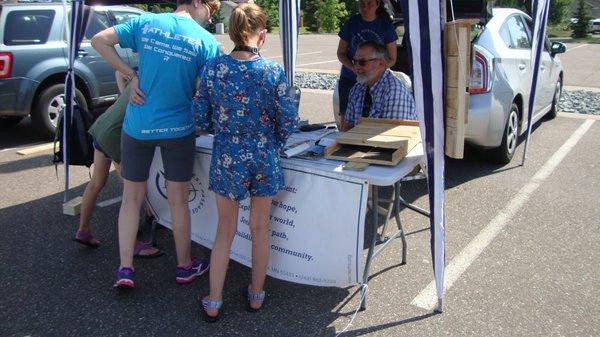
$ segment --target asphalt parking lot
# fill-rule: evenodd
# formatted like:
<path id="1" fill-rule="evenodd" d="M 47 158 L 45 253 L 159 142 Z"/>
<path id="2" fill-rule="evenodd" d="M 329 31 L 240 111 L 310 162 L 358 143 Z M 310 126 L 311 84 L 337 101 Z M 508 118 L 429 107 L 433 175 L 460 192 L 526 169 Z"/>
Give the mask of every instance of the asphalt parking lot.
<path id="1" fill-rule="evenodd" d="M 598 206 L 600 179 L 597 151 L 600 147 L 600 120 L 593 116 L 561 114 L 557 119 L 538 122 L 533 132 L 526 164 L 519 166 L 524 144 L 519 146 L 512 163 L 503 167 L 486 163 L 486 152 L 468 148 L 464 160 L 446 160 L 446 180 L 447 280 L 444 313 L 436 314 L 413 303 L 419 303 L 433 277 L 429 245 L 428 220 L 408 210 L 402 211 L 402 220 L 408 235 L 408 264 L 399 266 L 401 242 L 396 242 L 375 260 L 369 285 L 368 309 L 358 314 L 344 336 L 600 336 L 600 267 L 600 210 Z M 268 278 L 267 283 L 268 301 L 258 314 L 244 312 L 239 288 L 248 283 L 250 270 L 232 261 L 226 285 L 224 314 L 222 322 L 210 325 L 201 320 L 197 297 L 208 292 L 208 279 L 204 277 L 189 286 L 178 286 L 174 281 L 175 258 L 171 232 L 159 228 L 158 241 L 167 254 L 161 258 L 136 262 L 138 277 L 135 291 L 126 294 L 115 292 L 111 287 L 118 262 L 117 231 L 118 203 L 97 208 L 92 221 L 96 235 L 103 245 L 94 251 L 71 241 L 79 219 L 62 214 L 63 169 L 52 166 L 50 150 L 24 156 L 17 154 L 18 150 L 49 141 L 36 135 L 27 119 L 17 126 L 0 132 L 0 173 L 2 188 L 0 197 L 0 336 L 178 336 L 182 335 L 241 336 L 333 336 L 347 326 L 358 304 L 357 288 L 324 288 L 299 285 Z M 310 43 L 301 36 L 298 63 L 300 68 L 311 69 L 333 65 L 324 49 L 331 47 L 322 36 Z M 330 121 L 331 93 L 304 91 L 301 105 L 301 116 L 315 122 Z M 403 194 L 406 199 L 423 207 L 427 206 L 427 189 L 423 179 L 404 183 Z M 70 173 L 74 196 L 81 193 L 90 176 L 87 168 L 73 167 Z M 114 171 L 100 200 L 109 200 L 119 196 L 121 185 Z M 275 39 L 271 37 L 263 56 L 281 60 Z M 566 53 L 563 62 L 576 52 L 596 53 L 600 50 L 583 46 Z M 206 249 L 194 244 L 193 251 L 198 255 L 209 255 Z"/>

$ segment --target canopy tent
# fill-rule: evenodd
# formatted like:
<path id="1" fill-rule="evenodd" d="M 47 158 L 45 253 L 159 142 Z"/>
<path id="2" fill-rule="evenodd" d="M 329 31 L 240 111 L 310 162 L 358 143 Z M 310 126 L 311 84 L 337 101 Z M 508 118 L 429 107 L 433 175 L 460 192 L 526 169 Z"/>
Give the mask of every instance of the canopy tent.
<path id="1" fill-rule="evenodd" d="M 443 144 L 444 140 L 443 117 L 443 102 L 439 93 L 443 91 L 442 50 L 442 20 L 440 14 L 441 4 L 439 0 L 430 0 L 421 3 L 416 0 L 402 0 L 404 19 L 412 33 L 410 40 L 412 46 L 411 51 L 412 59 L 421 62 L 413 63 L 414 84 L 417 112 L 423 122 L 421 126 L 425 149 L 426 157 L 431 215 L 431 229 L 432 233 L 431 246 L 438 299 L 438 311 L 442 310 L 444 264 L 444 225 L 443 200 L 444 190 L 443 175 L 444 169 Z M 97 4 L 108 5 L 146 3 L 159 3 L 164 1 L 108 0 L 73 0 L 71 16 L 70 53 L 68 72 L 65 82 L 65 99 L 67 103 L 64 114 L 64 121 L 71 121 L 73 111 L 75 74 L 73 69 L 75 57 L 87 25 L 87 16 L 84 16 L 84 4 L 92 5 Z M 294 82 L 300 0 L 280 0 L 280 17 L 282 46 L 284 57 L 284 63 L 289 83 L 292 87 Z M 65 202 L 68 195 L 68 158 L 65 152 Z M 68 140 L 63 138 L 65 151 L 68 147 Z M 70 123 L 64 122 L 65 134 Z M 401 0 L 393 0 L 394 5 L 398 5 Z M 421 45 L 423 41 L 428 43 Z"/>
<path id="2" fill-rule="evenodd" d="M 411 71 L 413 79 L 413 89 L 417 114 L 419 118 L 422 138 L 424 146 L 425 160 L 428 172 L 428 182 L 430 213 L 431 248 L 436 292 L 438 301 L 436 311 L 442 312 L 443 306 L 445 255 L 444 189 L 444 131 L 443 58 L 443 36 L 444 18 L 442 14 L 442 3 L 438 0 L 402 0 L 402 4 L 405 28 L 409 37 L 408 50 L 411 60 Z"/>
<path id="3" fill-rule="evenodd" d="M 545 42 L 546 30 L 549 8 L 549 0 L 532 0 L 532 14 L 534 22 L 534 27 L 532 41 L 531 61 L 532 69 L 530 90 L 530 94 L 528 104 L 528 127 L 526 137 L 524 150 L 521 165 L 524 165 L 526 159 L 533 122 L 532 124 L 533 113 L 535 105 L 536 91 L 541 58 L 543 47 Z"/>

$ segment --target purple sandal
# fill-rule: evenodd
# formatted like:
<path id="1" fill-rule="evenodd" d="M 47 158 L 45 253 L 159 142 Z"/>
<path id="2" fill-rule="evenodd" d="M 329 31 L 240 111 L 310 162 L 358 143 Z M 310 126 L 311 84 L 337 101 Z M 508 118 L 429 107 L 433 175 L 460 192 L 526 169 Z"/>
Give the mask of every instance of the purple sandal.
<path id="1" fill-rule="evenodd" d="M 158 248 L 156 248 L 158 250 L 151 254 L 141 254 L 142 251 L 149 249 L 155 248 L 147 244 L 137 240 L 134 249 L 134 257 L 137 258 L 145 258 L 147 259 L 160 257 L 160 256 L 164 255 L 164 251 Z"/>
<path id="2" fill-rule="evenodd" d="M 91 233 L 92 232 L 87 231 L 77 230 L 77 231 L 73 240 L 79 243 L 90 247 L 95 248 L 99 247 L 100 245 L 97 240 L 96 241 Z"/>

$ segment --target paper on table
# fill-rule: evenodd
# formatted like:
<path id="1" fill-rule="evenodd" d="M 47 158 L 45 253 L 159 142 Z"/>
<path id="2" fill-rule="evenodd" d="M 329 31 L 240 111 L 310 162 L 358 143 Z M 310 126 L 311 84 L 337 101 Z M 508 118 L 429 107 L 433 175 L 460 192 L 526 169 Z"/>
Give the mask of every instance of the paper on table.
<path id="1" fill-rule="evenodd" d="M 286 146 L 283 151 L 283 155 L 282 156 L 286 158 L 290 158 L 303 152 L 309 149 L 312 145 L 310 141 L 303 141 L 295 143 Z"/>

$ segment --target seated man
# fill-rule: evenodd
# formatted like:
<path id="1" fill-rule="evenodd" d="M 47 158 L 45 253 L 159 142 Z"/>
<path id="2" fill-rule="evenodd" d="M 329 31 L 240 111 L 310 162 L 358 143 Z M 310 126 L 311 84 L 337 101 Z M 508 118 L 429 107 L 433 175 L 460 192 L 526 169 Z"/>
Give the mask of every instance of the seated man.
<path id="1" fill-rule="evenodd" d="M 360 44 L 352 61 L 357 78 L 357 82 L 350 90 L 347 110 L 342 125 L 342 131 L 347 131 L 356 125 L 361 117 L 416 120 L 415 104 L 413 96 L 401 81 L 393 75 L 387 67 L 387 52 L 386 47 L 374 41 L 368 41 Z"/>

